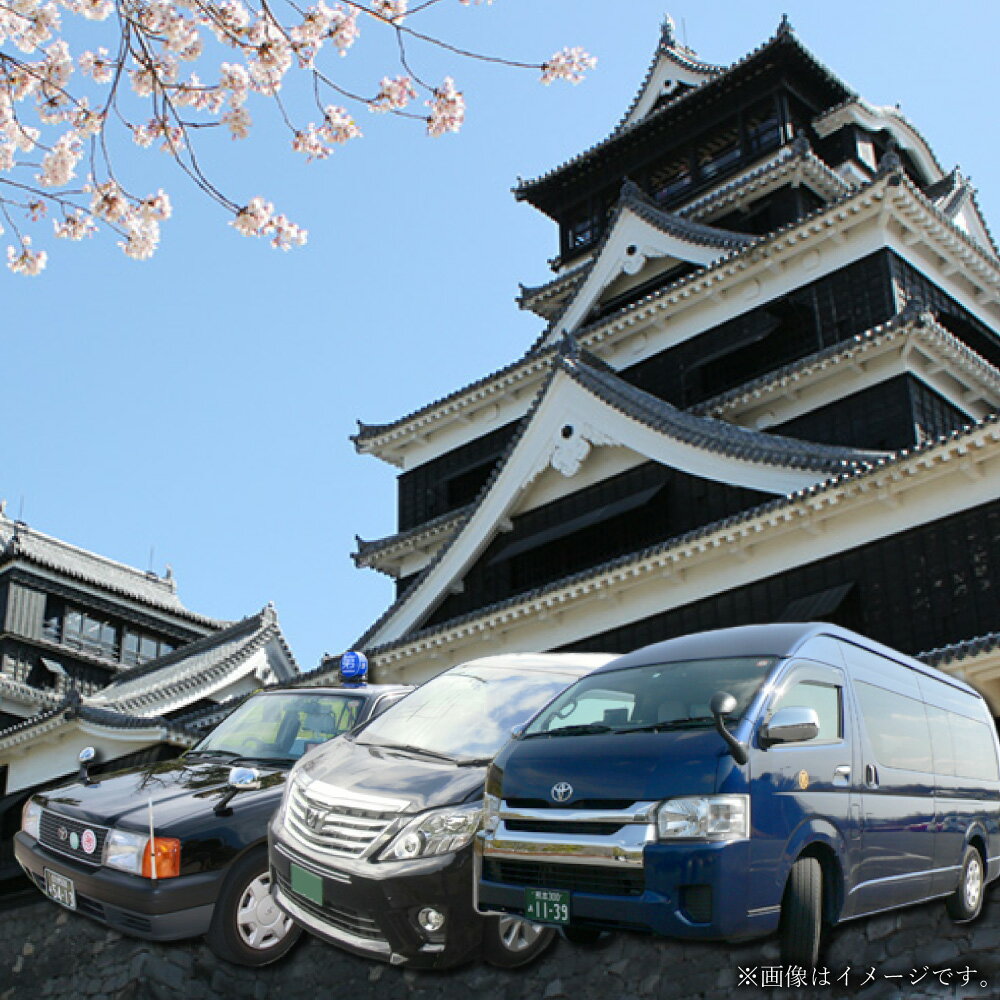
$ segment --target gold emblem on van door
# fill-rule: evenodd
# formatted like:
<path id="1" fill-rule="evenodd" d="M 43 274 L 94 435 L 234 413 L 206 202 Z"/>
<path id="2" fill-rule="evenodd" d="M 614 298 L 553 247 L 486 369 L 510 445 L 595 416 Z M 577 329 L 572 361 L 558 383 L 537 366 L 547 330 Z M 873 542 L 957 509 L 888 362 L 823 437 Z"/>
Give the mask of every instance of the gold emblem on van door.
<path id="1" fill-rule="evenodd" d="M 798 786 L 801 790 L 805 790 L 808 788 L 810 779 L 807 770 L 800 770 L 797 775 L 797 782 Z"/>

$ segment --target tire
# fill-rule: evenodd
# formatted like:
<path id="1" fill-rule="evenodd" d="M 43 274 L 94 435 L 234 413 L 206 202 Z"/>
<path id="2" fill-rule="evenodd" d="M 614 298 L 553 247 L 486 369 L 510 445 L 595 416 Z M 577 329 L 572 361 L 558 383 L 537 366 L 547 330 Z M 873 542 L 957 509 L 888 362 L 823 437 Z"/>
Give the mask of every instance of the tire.
<path id="1" fill-rule="evenodd" d="M 967 845 L 963 854 L 959 884 L 954 894 L 947 899 L 946 906 L 949 915 L 954 922 L 962 923 L 974 920 L 979 914 L 982 908 L 985 888 L 985 866 L 979 850 L 971 845 Z"/>
<path id="2" fill-rule="evenodd" d="M 209 948 L 220 958 L 238 965 L 257 967 L 269 964 L 284 956 L 303 933 L 278 906 L 270 890 L 271 880 L 266 848 L 257 848 L 234 863 L 216 902 L 210 927 L 205 937 Z"/>
<path id="3" fill-rule="evenodd" d="M 511 969 L 526 965 L 538 958 L 550 947 L 556 936 L 555 930 L 511 915 L 487 918 L 483 933 L 482 954 L 485 961 L 493 967 Z"/>
<path id="4" fill-rule="evenodd" d="M 793 864 L 784 893 L 781 910 L 780 933 L 782 963 L 815 969 L 818 960 L 822 930 L 822 904 L 823 882 L 821 865 L 816 858 L 805 857 L 799 859 Z"/>

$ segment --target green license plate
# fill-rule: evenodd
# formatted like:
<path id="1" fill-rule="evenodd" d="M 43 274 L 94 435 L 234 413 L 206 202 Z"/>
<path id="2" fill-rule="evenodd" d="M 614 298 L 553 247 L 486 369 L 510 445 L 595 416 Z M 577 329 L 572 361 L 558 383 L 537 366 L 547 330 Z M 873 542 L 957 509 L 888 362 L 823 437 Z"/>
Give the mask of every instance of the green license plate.
<path id="1" fill-rule="evenodd" d="M 569 891 L 535 889 L 527 888 L 525 892 L 525 917 L 530 920 L 545 923 L 568 924 L 570 913 L 570 895 Z"/>
<path id="2" fill-rule="evenodd" d="M 291 862 L 290 866 L 291 886 L 293 892 L 321 906 L 323 905 L 323 881 L 321 877 Z"/>

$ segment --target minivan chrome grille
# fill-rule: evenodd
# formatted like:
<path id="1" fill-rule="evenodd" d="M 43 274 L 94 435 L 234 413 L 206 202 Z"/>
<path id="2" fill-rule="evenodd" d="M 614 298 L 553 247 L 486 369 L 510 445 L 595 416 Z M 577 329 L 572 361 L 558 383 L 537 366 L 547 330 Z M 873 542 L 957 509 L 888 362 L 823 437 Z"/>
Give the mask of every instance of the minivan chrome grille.
<path id="1" fill-rule="evenodd" d="M 294 781 L 289 791 L 289 799 L 285 822 L 292 834 L 303 843 L 323 852 L 340 857 L 362 858 L 388 831 L 408 803 L 403 800 L 382 799 L 354 793 L 316 782 L 310 784 L 307 790 Z"/>

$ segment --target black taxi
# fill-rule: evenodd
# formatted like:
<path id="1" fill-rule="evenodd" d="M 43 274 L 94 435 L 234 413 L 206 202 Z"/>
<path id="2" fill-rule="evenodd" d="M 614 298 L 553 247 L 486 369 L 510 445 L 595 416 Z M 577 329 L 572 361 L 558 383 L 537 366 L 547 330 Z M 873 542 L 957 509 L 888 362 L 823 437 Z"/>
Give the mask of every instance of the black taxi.
<path id="1" fill-rule="evenodd" d="M 262 690 L 245 701 L 197 745 L 177 759 L 91 778 L 86 774 L 87 751 L 81 753 L 81 781 L 35 794 L 24 806 L 21 829 L 15 836 L 15 857 L 34 884 L 55 902 L 126 934 L 151 940 L 166 941 L 205 935 L 209 947 L 221 958 L 243 965 L 260 966 L 282 957 L 300 933 L 273 900 L 267 854 L 267 821 L 280 802 L 287 772 L 308 750 L 363 723 L 409 692 L 409 686 L 363 685 Z"/>

